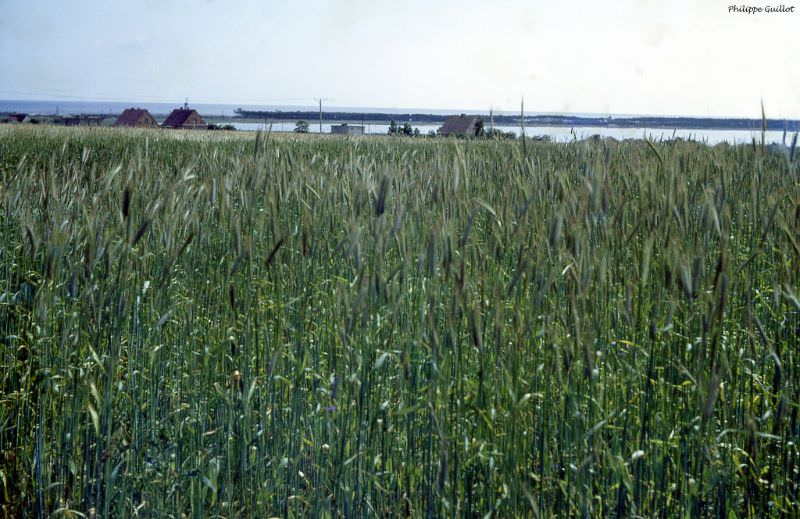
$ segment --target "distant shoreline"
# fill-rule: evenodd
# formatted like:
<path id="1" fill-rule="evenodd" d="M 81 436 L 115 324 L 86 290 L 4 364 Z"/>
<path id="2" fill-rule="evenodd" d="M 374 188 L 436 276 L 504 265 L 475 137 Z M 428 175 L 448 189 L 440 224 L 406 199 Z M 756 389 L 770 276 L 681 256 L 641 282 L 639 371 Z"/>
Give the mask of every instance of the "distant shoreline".
<path id="1" fill-rule="evenodd" d="M 524 124 L 529 127 L 552 127 L 573 128 L 590 127 L 616 129 L 707 130 L 720 130 L 761 131 L 763 122 L 759 117 L 728 116 L 660 115 L 654 114 L 541 112 L 536 110 L 526 113 Z M 401 125 L 408 122 L 413 126 L 440 126 L 448 116 L 462 113 L 483 118 L 485 127 L 519 128 L 521 124 L 519 112 L 496 111 L 492 114 L 487 110 L 418 108 L 344 107 L 322 107 L 323 124 L 345 123 L 359 125 L 389 125 L 392 120 Z M 159 120 L 163 120 L 177 105 L 170 103 L 123 101 L 0 100 L 0 115 L 23 112 L 45 122 L 66 115 L 81 115 L 102 117 L 105 124 L 111 124 L 124 109 L 135 106 L 147 109 Z M 303 119 L 313 126 L 319 122 L 320 112 L 316 106 L 294 106 L 197 103 L 193 106 L 208 123 L 216 124 L 245 123 L 294 123 Z M 766 119 L 765 130 L 794 132 L 800 130 L 800 118 L 773 118 Z"/>
<path id="2" fill-rule="evenodd" d="M 671 117 L 644 116 L 640 117 L 591 117 L 560 115 L 532 115 L 524 118 L 525 126 L 636 128 L 665 129 L 751 130 L 756 130 L 787 131 L 794 132 L 800 130 L 800 121 L 794 120 L 731 118 Z M 364 124 L 389 124 L 392 120 L 398 123 L 425 124 L 442 124 L 447 116 L 421 113 L 398 114 L 394 113 L 325 112 L 321 113 L 323 122 L 331 123 Z M 228 119 L 236 122 L 293 121 L 304 120 L 310 123 L 319 121 L 319 112 L 307 111 L 254 111 L 237 109 L 237 116 Z M 514 115 L 465 114 L 483 118 L 485 127 L 489 127 L 492 123 L 496 126 L 521 126 L 520 116 Z"/>
<path id="3" fill-rule="evenodd" d="M 556 127 L 579 128 L 586 127 L 632 129 L 693 130 L 734 130 L 757 131 L 763 130 L 795 132 L 800 131 L 800 121 L 787 119 L 768 119 L 692 117 L 638 116 L 614 117 L 598 117 L 563 115 L 529 115 L 524 118 L 525 127 Z M 407 122 L 413 125 L 442 125 L 448 115 L 425 113 L 393 113 L 375 112 L 365 113 L 342 111 L 322 111 L 322 123 L 329 124 L 373 125 L 389 124 L 393 121 L 401 125 Z M 304 120 L 311 125 L 319 123 L 319 111 L 284 111 L 280 110 L 258 111 L 236 109 L 236 115 L 217 115 L 200 113 L 208 123 L 220 125 L 235 123 L 260 123 L 264 124 L 294 122 Z M 483 118 L 485 127 L 521 127 L 520 116 L 504 114 L 494 115 L 473 113 L 465 115 Z M 81 116 L 100 117 L 104 119 L 103 125 L 113 124 L 119 114 L 111 113 L 82 113 Z M 45 122 L 51 122 L 61 116 L 43 114 L 34 116 Z M 160 122 L 167 114 L 154 113 L 154 117 Z M 2 111 L 0 118 L 16 112 Z"/>

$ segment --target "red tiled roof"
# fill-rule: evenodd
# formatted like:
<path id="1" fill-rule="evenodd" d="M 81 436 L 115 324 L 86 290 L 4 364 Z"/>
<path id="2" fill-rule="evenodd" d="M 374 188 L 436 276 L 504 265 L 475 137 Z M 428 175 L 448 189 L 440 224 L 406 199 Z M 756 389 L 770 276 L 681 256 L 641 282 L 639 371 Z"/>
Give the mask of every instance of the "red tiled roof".
<path id="1" fill-rule="evenodd" d="M 124 110 L 117 120 L 115 121 L 114 126 L 136 126 L 142 116 L 146 115 L 150 115 L 151 119 L 155 120 L 146 109 L 140 109 L 129 108 Z"/>
<path id="2" fill-rule="evenodd" d="M 446 136 L 453 134 L 460 135 L 472 135 L 474 132 L 474 127 L 477 121 L 477 118 L 473 116 L 459 115 L 461 116 L 448 116 L 439 131 L 440 134 Z"/>
<path id="3" fill-rule="evenodd" d="M 194 113 L 200 117 L 194 109 L 174 109 L 172 112 L 162 124 L 162 127 L 167 127 L 178 128 L 186 126 L 186 122 Z M 202 123 L 200 124 L 205 125 L 205 121 L 201 118 Z"/>

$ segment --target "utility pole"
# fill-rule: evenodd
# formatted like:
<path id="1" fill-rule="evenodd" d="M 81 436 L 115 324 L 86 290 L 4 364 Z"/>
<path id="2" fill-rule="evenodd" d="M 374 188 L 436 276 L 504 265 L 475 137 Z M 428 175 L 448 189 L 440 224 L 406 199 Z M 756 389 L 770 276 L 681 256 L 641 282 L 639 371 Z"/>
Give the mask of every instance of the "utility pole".
<path id="1" fill-rule="evenodd" d="M 322 102 L 328 99 L 326 98 L 318 98 L 316 99 L 319 103 L 319 133 L 322 134 L 322 120 L 323 116 L 322 111 Z"/>
<path id="2" fill-rule="evenodd" d="M 521 99 L 521 115 L 520 119 L 522 143 L 523 155 L 527 162 L 527 152 L 525 131 L 524 110 L 524 96 Z"/>

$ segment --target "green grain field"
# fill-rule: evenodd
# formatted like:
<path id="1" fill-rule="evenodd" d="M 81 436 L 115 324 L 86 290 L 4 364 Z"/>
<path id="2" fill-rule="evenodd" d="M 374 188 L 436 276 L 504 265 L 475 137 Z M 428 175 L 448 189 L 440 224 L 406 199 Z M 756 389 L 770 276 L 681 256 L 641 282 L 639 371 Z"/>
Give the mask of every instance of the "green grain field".
<path id="1" fill-rule="evenodd" d="M 754 145 L 709 147 L 698 143 L 599 142 L 562 144 L 374 137 L 350 139 L 319 136 L 28 127 L 0 128 L 0 514 L 11 517 L 773 517 L 800 515 L 800 160 Z"/>

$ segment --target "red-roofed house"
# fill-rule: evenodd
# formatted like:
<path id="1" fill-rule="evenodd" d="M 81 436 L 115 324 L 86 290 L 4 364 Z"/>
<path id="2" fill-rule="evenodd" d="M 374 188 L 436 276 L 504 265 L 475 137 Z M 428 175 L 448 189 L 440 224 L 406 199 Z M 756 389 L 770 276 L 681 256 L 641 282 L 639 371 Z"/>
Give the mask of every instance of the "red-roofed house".
<path id="1" fill-rule="evenodd" d="M 462 114 L 458 116 L 448 116 L 443 125 L 439 130 L 439 134 L 443 136 L 457 135 L 464 136 L 475 136 L 477 131 L 477 125 L 478 121 L 477 117 Z"/>
<path id="2" fill-rule="evenodd" d="M 114 126 L 145 127 L 157 127 L 157 123 L 154 117 L 146 109 L 128 108 L 123 111 L 114 124 Z"/>
<path id="3" fill-rule="evenodd" d="M 185 108 L 173 110 L 171 114 L 167 118 L 161 125 L 162 128 L 195 129 L 207 129 L 208 125 L 196 110 Z"/>

